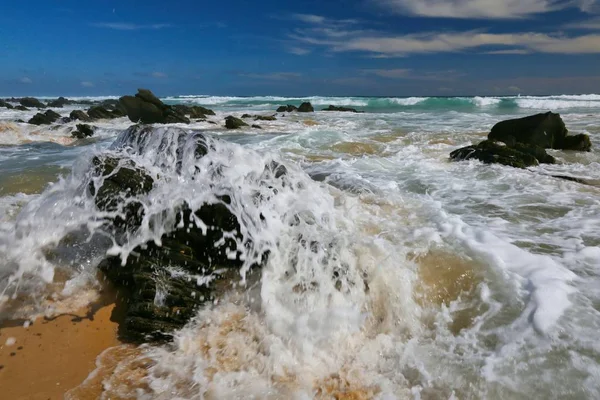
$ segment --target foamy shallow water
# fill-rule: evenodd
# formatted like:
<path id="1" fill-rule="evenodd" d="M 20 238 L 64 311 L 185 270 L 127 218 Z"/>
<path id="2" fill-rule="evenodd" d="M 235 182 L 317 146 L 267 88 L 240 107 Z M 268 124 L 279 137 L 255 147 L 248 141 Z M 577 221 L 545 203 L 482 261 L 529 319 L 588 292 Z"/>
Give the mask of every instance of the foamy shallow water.
<path id="1" fill-rule="evenodd" d="M 364 114 L 331 113 L 289 114 L 273 122 L 259 121 L 264 130 L 250 129 L 232 132 L 206 122 L 194 123 L 184 129 L 201 130 L 232 144 L 224 144 L 211 160 L 226 164 L 230 182 L 242 185 L 241 197 L 255 189 L 252 178 L 270 158 L 284 162 L 298 191 L 282 191 L 269 203 L 247 212 L 266 215 L 269 229 L 249 233 L 274 247 L 260 278 L 233 289 L 215 304 L 201 309 L 196 320 L 177 333 L 173 346 L 145 349 L 151 361 L 144 386 L 131 397 L 169 399 L 298 398 L 463 399 L 600 398 L 600 347 L 595 340 L 600 324 L 600 185 L 585 185 L 551 178 L 551 174 L 569 175 L 600 183 L 600 95 L 546 97 L 429 99 L 310 98 L 314 105 L 336 104 L 367 108 Z M 71 135 L 63 128 L 43 128 L 38 133 L 27 126 L 0 121 L 8 132 L 0 149 L 0 169 L 6 173 L 1 208 L 0 248 L 5 298 L 38 288 L 53 280 L 57 266 L 77 271 L 65 296 L 77 296 L 77 282 L 88 282 L 103 249 L 87 249 L 69 258 L 47 259 L 45 250 L 66 233 L 90 221 L 94 210 L 81 194 L 86 162 L 95 153 L 104 151 L 128 124 L 126 119 L 100 122 L 100 138 L 84 143 L 61 143 Z M 455 148 L 481 140 L 496 121 L 543 111 L 548 107 L 560 111 L 571 133 L 589 133 L 595 149 L 589 153 L 553 152 L 564 163 L 525 170 L 470 162 L 450 163 L 447 155 Z M 221 124 L 225 115 L 273 113 L 275 104 L 298 103 L 302 99 L 193 97 L 166 99 L 208 105 L 218 112 L 211 120 Z M 161 183 L 151 199 L 155 207 L 169 206 L 169 196 L 190 196 L 191 187 L 178 180 Z M 324 249 L 315 253 L 298 245 L 298 234 L 322 244 Z M 136 160 L 150 168 L 153 160 L 161 154 L 148 152 Z M 290 215 L 305 215 L 302 225 L 287 225 Z M 339 284 L 331 278 L 335 269 L 347 271 Z M 46 189 L 31 177 L 56 183 Z M 141 242 L 157 233 L 147 232 Z M 13 118 L 0 112 L 0 120 Z"/>

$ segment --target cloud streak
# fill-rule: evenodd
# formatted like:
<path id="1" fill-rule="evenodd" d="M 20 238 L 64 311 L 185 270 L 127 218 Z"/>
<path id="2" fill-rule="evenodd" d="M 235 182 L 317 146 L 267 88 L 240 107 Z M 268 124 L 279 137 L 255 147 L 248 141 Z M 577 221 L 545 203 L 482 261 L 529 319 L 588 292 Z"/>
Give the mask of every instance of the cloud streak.
<path id="1" fill-rule="evenodd" d="M 380 58 L 401 57 L 414 54 L 467 52 L 480 52 L 494 54 L 518 54 L 537 53 L 560 54 L 600 54 L 600 34 L 566 35 L 562 33 L 555 34 L 532 32 L 492 33 L 484 31 L 448 32 L 427 32 L 398 35 L 370 30 L 365 30 L 350 26 L 344 21 L 333 21 L 326 19 L 310 18 L 305 21 L 316 21 L 307 27 L 299 28 L 289 35 L 297 47 L 310 46 L 320 46 L 332 52 L 354 52 L 365 53 L 371 57 Z"/>
<path id="2" fill-rule="evenodd" d="M 91 24 L 91 26 L 98 28 L 102 28 L 116 30 L 126 31 L 147 30 L 157 30 L 171 27 L 171 24 L 146 24 L 148 25 L 140 24 L 129 23 L 119 22 L 101 22 Z"/>
<path id="3" fill-rule="evenodd" d="M 455 18 L 460 19 L 474 18 L 485 19 L 518 19 L 537 14 L 541 14 L 571 8 L 578 8 L 583 11 L 590 11 L 595 5 L 596 0 L 372 0 L 377 4 L 397 14 L 427 17 Z"/>

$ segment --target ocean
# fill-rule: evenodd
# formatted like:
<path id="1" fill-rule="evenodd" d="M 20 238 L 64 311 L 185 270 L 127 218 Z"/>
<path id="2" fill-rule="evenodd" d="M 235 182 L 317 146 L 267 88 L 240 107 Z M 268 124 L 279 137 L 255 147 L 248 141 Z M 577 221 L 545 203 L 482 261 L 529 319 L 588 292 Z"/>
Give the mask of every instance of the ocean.
<path id="1" fill-rule="evenodd" d="M 159 177 L 145 206 L 150 214 L 166 213 L 182 198 L 192 203 L 215 196 L 221 184 L 236 188 L 235 199 L 249 216 L 262 215 L 266 221 L 259 227 L 250 224 L 244 232 L 270 253 L 259 279 L 238 282 L 218 299 L 200 309 L 196 317 L 177 333 L 171 345 L 143 347 L 149 363 L 142 384 L 104 385 L 124 398 L 168 399 L 600 399 L 600 187 L 600 95 L 579 95 L 488 97 L 228 97 L 185 95 L 162 98 L 166 104 L 203 105 L 217 113 L 204 121 L 156 127 L 156 142 L 140 145 L 130 157 Z M 23 318 L 57 308 L 63 311 L 87 303 L 90 291 L 99 286 L 95 268 L 107 252 L 127 257 L 136 245 L 161 238 L 161 226 L 145 226 L 125 244 L 92 240 L 99 211 L 86 193 L 92 156 L 117 151 L 112 145 L 131 124 L 127 118 L 96 122 L 98 130 L 92 138 L 76 141 L 69 134 L 75 123 L 39 127 L 13 121 L 30 118 L 35 113 L 0 108 L 0 319 Z M 450 162 L 449 152 L 483 140 L 497 121 L 550 111 L 559 112 L 571 134 L 590 134 L 592 152 L 549 151 L 559 163 L 521 169 L 472 161 Z M 172 152 L 174 129 L 202 132 L 217 140 L 206 161 L 226 166 L 218 183 L 210 175 L 194 180 L 185 178 L 195 161 L 176 166 Z M 311 101 L 316 113 L 278 113 L 276 121 L 256 121 L 262 129 L 225 130 L 224 116 L 248 114 L 274 115 L 277 106 Z M 262 190 L 255 179 L 272 159 L 287 167 L 287 184 L 265 203 L 252 203 L 253 193 Z M 84 229 L 88 237 L 66 251 L 53 251 L 58 242 Z M 328 105 L 355 107 L 363 113 L 318 112 Z M 299 245 L 299 237 L 320 245 L 318 252 Z M 586 184 L 554 178 L 554 174 L 583 179 Z M 73 105 L 54 110 L 64 115 L 83 106 Z M 332 279 L 332 271 L 344 271 L 341 284 Z M 302 222 L 288 223 L 293 216 Z"/>

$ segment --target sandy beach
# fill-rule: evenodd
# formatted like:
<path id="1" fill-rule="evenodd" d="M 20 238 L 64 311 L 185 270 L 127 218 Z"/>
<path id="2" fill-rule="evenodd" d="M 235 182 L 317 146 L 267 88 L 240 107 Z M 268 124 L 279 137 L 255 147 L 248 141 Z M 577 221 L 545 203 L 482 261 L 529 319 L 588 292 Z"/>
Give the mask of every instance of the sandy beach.
<path id="1" fill-rule="evenodd" d="M 115 304 L 100 305 L 96 310 L 91 306 L 71 314 L 62 315 L 47 319 L 39 318 L 28 327 L 24 327 L 22 321 L 7 321 L 0 328 L 0 386 L 2 390 L 2 398 L 14 400 L 48 400 L 63 399 L 66 392 L 80 385 L 96 368 L 96 359 L 106 349 L 121 345 L 117 337 L 117 319 L 113 312 Z M 97 385 L 94 390 L 84 392 L 91 397 L 71 397 L 96 399 L 101 386 Z"/>

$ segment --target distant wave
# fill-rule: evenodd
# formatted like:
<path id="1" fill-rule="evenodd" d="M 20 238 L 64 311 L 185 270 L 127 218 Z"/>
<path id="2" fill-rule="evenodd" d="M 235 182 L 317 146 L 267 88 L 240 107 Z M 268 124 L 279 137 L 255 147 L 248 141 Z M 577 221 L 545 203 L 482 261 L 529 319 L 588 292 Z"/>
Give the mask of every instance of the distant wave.
<path id="1" fill-rule="evenodd" d="M 544 110 L 555 110 L 575 108 L 600 108 L 600 95 L 596 94 L 582 95 L 530 96 L 485 97 L 481 96 L 469 97 L 326 97 L 322 96 L 300 97 L 262 96 L 251 97 L 192 95 L 170 97 L 164 98 L 166 102 L 181 103 L 187 103 L 227 107 L 261 106 L 291 104 L 298 105 L 307 100 L 317 107 L 330 105 L 358 107 L 370 111 L 402 110 L 421 109 L 425 111 L 435 109 L 454 110 L 485 108 L 494 109 L 512 109 L 516 108 Z"/>

